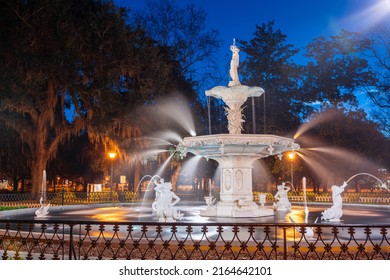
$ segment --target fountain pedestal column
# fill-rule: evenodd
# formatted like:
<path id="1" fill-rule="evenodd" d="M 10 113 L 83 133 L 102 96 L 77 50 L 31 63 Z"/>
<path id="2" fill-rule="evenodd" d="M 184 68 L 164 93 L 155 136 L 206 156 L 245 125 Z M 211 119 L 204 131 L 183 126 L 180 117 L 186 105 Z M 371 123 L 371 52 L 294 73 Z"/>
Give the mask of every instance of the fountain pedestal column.
<path id="1" fill-rule="evenodd" d="M 214 209 L 203 213 L 205 216 L 238 217 L 246 217 L 269 216 L 274 215 L 273 209 L 267 208 L 261 208 L 253 201 L 252 186 L 252 174 L 253 162 L 254 160 L 249 157 L 240 155 L 242 156 L 224 156 L 215 159 L 218 161 L 221 174 L 221 181 L 220 200 Z"/>

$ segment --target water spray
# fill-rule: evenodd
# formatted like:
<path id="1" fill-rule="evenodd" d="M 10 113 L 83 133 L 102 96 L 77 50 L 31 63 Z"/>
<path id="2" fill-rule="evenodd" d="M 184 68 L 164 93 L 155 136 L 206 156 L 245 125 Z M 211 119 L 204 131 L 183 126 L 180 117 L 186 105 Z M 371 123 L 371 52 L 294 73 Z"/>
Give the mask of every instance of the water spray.
<path id="1" fill-rule="evenodd" d="M 382 189 L 384 189 L 388 191 L 389 193 L 390 191 L 390 190 L 387 186 L 386 183 L 385 183 L 382 181 L 377 177 L 369 173 L 360 173 L 356 174 L 349 178 L 346 182 L 347 183 L 356 177 L 360 175 L 364 175 L 369 176 L 377 180 L 380 184 L 379 188 Z"/>
<path id="2" fill-rule="evenodd" d="M 309 211 L 307 206 L 306 191 L 306 177 L 303 177 L 302 180 L 303 189 L 304 203 L 305 220 L 305 223 L 308 223 L 308 217 Z"/>

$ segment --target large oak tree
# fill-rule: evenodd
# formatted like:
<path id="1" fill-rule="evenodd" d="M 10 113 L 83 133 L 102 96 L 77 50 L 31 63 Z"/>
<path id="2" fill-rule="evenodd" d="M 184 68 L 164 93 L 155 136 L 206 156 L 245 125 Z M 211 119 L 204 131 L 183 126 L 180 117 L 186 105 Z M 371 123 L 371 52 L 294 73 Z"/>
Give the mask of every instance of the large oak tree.
<path id="1" fill-rule="evenodd" d="M 144 104 L 172 88 L 172 81 L 181 75 L 175 69 L 175 64 L 168 58 L 166 50 L 158 46 L 140 30 L 133 30 L 126 24 L 127 15 L 124 9 L 117 8 L 111 1 L 78 0 L 60 1 L 42 0 L 38 1 L 4 1 L 0 8 L 0 69 L 0 120 L 8 127 L 16 131 L 21 140 L 27 147 L 34 193 L 39 192 L 42 173 L 49 161 L 55 157 L 59 144 L 82 131 L 87 131 L 91 141 L 107 141 L 114 146 L 110 136 L 115 135 L 131 137 L 139 135 L 141 131 L 139 124 L 135 123 L 130 113 L 133 109 Z"/>

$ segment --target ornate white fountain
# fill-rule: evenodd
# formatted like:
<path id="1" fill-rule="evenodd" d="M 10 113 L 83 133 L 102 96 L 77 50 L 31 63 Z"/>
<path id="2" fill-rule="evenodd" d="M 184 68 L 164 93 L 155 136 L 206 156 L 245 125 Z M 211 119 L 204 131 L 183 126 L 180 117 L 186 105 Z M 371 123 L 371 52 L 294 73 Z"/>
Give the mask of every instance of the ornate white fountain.
<path id="1" fill-rule="evenodd" d="M 222 86 L 217 86 L 205 92 L 206 96 L 210 96 L 222 99 L 227 106 L 226 110 L 228 122 L 228 126 L 229 134 L 219 134 L 188 137 L 184 138 L 177 148 L 184 156 L 189 152 L 195 155 L 215 160 L 219 163 L 219 168 L 221 172 L 221 180 L 220 201 L 213 207 L 209 207 L 199 213 L 204 216 L 239 217 L 251 217 L 270 216 L 275 214 L 273 208 L 260 207 L 253 201 L 252 186 L 252 171 L 254 162 L 258 159 L 280 154 L 286 151 L 295 150 L 300 148 L 298 144 L 292 139 L 273 135 L 261 134 L 242 134 L 242 125 L 243 121 L 242 106 L 249 97 L 256 97 L 261 96 L 265 91 L 259 87 L 251 87 L 243 85 L 239 81 L 237 68 L 239 63 L 239 50 L 233 42 L 231 49 L 233 54 L 231 62 L 230 75 L 232 79 L 229 83 L 228 87 Z"/>

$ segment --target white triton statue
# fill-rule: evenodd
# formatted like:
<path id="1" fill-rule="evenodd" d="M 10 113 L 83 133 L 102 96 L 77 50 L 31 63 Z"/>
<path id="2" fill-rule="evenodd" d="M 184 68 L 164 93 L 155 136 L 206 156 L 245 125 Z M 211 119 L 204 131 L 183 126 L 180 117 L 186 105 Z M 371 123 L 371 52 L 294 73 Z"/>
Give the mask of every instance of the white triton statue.
<path id="1" fill-rule="evenodd" d="M 274 196 L 275 199 L 279 201 L 276 204 L 276 210 L 279 211 L 291 211 L 291 204 L 288 199 L 288 192 L 290 189 L 290 187 L 285 186 L 285 184 L 283 181 L 282 185 L 278 185 L 277 189 L 278 189 L 277 193 Z"/>
<path id="2" fill-rule="evenodd" d="M 164 179 L 161 179 L 160 182 L 154 181 L 156 185 L 154 189 L 156 193 L 156 197 L 155 200 L 152 204 L 152 208 L 159 218 L 159 222 L 171 222 L 182 218 L 183 214 L 172 206 L 176 205 L 181 199 L 172 191 L 172 186 L 171 182 L 164 182 Z"/>
<path id="3" fill-rule="evenodd" d="M 347 184 L 345 181 L 342 186 L 333 185 L 331 189 L 332 189 L 332 194 L 333 206 L 330 208 L 321 213 L 322 217 L 321 218 L 322 220 L 333 221 L 339 221 L 343 214 L 342 205 L 342 200 L 341 193 L 343 193 Z"/>

